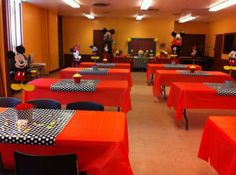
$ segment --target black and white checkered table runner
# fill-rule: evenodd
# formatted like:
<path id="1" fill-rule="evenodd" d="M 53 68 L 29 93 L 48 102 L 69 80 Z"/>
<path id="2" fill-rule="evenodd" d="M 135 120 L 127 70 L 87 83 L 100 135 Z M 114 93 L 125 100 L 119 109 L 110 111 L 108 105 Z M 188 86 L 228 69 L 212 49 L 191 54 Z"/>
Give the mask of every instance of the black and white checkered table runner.
<path id="1" fill-rule="evenodd" d="M 113 68 L 117 65 L 114 63 L 96 63 L 96 66 L 100 67 Z"/>
<path id="2" fill-rule="evenodd" d="M 75 92 L 95 92 L 96 90 L 96 86 L 99 82 L 99 80 L 81 80 L 81 82 L 79 83 L 75 83 L 73 79 L 64 79 L 60 81 L 51 85 L 50 88 L 53 91 L 58 91 Z"/>
<path id="3" fill-rule="evenodd" d="M 213 74 L 206 73 L 208 72 L 200 71 L 190 72 L 190 70 L 176 70 L 177 73 L 178 71 L 178 73 L 183 75 L 186 76 L 210 76 Z"/>
<path id="4" fill-rule="evenodd" d="M 75 110 L 65 110 L 43 109 L 33 109 L 33 121 L 29 124 L 27 128 L 23 130 L 16 127 L 17 115 L 16 117 L 16 112 L 13 108 L 9 108 L 0 114 L 0 142 L 3 143 L 27 144 L 36 145 L 55 145 L 55 138 L 63 129 L 70 120 L 74 114 Z"/>
<path id="5" fill-rule="evenodd" d="M 203 83 L 210 87 L 216 90 L 217 94 L 217 95 L 226 96 L 236 96 L 236 88 L 235 83 L 233 88 L 226 88 L 224 84 L 225 83 Z"/>
<path id="6" fill-rule="evenodd" d="M 108 70 L 110 69 L 100 68 L 96 69 L 96 70 L 92 68 L 85 68 L 81 70 L 78 72 L 82 75 L 107 75 L 108 74 Z"/>
<path id="7" fill-rule="evenodd" d="M 187 66 L 186 65 L 178 64 L 164 64 L 164 67 L 169 68 L 187 68 Z"/>

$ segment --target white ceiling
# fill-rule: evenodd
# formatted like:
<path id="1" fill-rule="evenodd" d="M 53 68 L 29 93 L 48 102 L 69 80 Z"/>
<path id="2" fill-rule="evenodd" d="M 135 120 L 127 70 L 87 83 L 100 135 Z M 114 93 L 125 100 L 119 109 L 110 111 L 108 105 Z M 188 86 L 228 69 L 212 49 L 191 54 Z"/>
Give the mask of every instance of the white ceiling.
<path id="1" fill-rule="evenodd" d="M 195 21 L 206 21 L 204 22 L 210 21 L 224 17 L 227 17 L 231 15 L 236 14 L 236 5 L 218 12 L 208 12 L 208 8 L 209 8 L 211 4 L 218 2 L 223 0 L 153 0 L 151 7 L 150 6 L 151 10 L 145 11 L 141 11 L 140 8 L 141 0 L 78 0 L 81 6 L 79 9 L 74 9 L 66 4 L 61 0 L 24 0 L 27 2 L 32 3 L 38 6 L 55 10 L 62 16 L 83 16 L 84 13 L 93 13 L 97 18 L 102 17 L 134 17 L 138 14 L 143 14 L 145 18 L 159 18 L 157 19 L 168 17 L 173 17 L 177 19 L 182 16 L 189 13 L 199 16 Z M 95 3 L 105 3 L 110 4 L 106 7 L 97 7 L 92 5 Z"/>

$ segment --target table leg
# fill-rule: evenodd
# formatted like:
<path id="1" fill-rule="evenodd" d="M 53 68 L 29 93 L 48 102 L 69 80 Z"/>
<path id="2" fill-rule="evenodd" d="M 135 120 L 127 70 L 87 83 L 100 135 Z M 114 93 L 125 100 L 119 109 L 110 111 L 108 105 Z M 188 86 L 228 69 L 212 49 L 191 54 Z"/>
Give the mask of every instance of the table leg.
<path id="1" fill-rule="evenodd" d="M 165 101 L 167 100 L 166 90 L 165 86 L 161 86 L 161 93 L 162 91 L 161 95 L 162 93 Z"/>
<path id="2" fill-rule="evenodd" d="M 188 121 L 186 111 L 186 110 L 185 108 L 183 114 L 184 112 L 185 123 L 186 121 L 185 125 L 186 123 L 186 130 L 188 130 Z"/>
<path id="3" fill-rule="evenodd" d="M 151 73 L 151 78 L 149 83 L 151 84 L 149 85 L 152 85 L 154 80 L 152 79 L 154 79 L 154 75 L 152 74 Z"/>

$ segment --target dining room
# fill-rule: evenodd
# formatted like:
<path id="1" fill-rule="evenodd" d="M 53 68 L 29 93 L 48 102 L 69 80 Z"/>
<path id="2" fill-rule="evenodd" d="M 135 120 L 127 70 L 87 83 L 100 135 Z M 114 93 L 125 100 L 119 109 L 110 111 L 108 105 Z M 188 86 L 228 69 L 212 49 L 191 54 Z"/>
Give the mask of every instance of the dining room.
<path id="1" fill-rule="evenodd" d="M 178 175 L 236 175 L 235 116 L 236 88 L 235 84 L 236 56 L 236 2 L 232 0 L 204 0 L 197 1 L 155 0 L 113 1 L 95 0 L 91 1 L 81 0 L 1 0 L 0 7 L 0 148 L 0 173 L 22 175 L 34 174 L 83 175 L 139 175 L 143 174 Z"/>

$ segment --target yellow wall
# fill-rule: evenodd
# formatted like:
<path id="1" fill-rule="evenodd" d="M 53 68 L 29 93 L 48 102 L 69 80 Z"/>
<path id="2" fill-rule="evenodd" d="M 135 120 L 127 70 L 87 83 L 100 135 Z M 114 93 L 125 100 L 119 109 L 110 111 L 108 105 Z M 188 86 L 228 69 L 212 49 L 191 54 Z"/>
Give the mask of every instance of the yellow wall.
<path id="1" fill-rule="evenodd" d="M 46 73 L 53 70 L 58 69 L 59 64 L 58 49 L 57 23 L 57 14 L 53 12 L 51 12 L 45 9 L 40 8 L 30 4 L 31 3 L 23 3 L 22 11 L 23 13 L 23 42 L 26 49 L 26 54 L 31 54 L 33 58 L 32 62 L 41 62 L 46 63 Z"/>
<path id="2" fill-rule="evenodd" d="M 209 30 L 210 24 L 205 22 L 196 22 L 192 21 L 194 22 L 180 23 L 176 22 L 175 25 L 175 30 L 178 32 L 183 31 L 187 34 L 204 34 L 206 35 L 205 52 L 206 55 L 209 55 L 210 51 L 211 53 L 213 49 L 209 44 L 210 42 L 209 40 L 213 39 L 210 36 L 210 32 Z"/>
<path id="3" fill-rule="evenodd" d="M 209 24 L 204 22 L 194 22 L 180 23 L 176 22 L 175 25 L 175 30 L 178 32 L 183 31 L 187 34 L 208 34 L 209 32 Z"/>
<path id="4" fill-rule="evenodd" d="M 0 69 L 1 67 L 0 73 L 2 76 L 3 80 L 3 84 L 4 90 L 3 94 L 7 95 L 7 90 L 6 75 L 5 62 L 4 47 L 3 33 L 2 12 L 2 0 L 0 0 L 0 60 L 1 64 L 0 65 L 1 65 Z M 2 83 L 1 81 L 0 83 Z"/>
<path id="5" fill-rule="evenodd" d="M 76 44 L 80 45 L 82 54 L 90 54 L 92 50 L 88 47 L 93 44 L 93 30 L 100 30 L 104 28 L 111 29 L 115 29 L 115 33 L 113 36 L 115 43 L 113 46 L 113 50 L 117 49 L 122 50 L 124 54 L 127 54 L 128 46 L 127 39 L 132 37 L 139 38 L 158 38 L 158 43 L 166 43 L 168 49 L 170 50 L 170 46 L 172 38 L 171 33 L 174 28 L 174 19 L 163 19 L 159 20 L 155 19 L 145 19 L 141 21 L 136 21 L 135 19 L 127 18 L 100 18 L 93 20 L 89 20 L 85 18 L 79 17 L 63 17 L 63 41 L 64 53 L 69 53 L 69 49 Z"/>
<path id="6" fill-rule="evenodd" d="M 236 32 L 236 27 L 235 29 L 236 23 L 236 15 L 226 18 L 224 18 L 220 20 L 215 21 L 210 23 L 209 30 L 210 36 L 209 45 L 214 48 L 215 44 L 215 38 L 216 34 L 232 33 Z M 224 59 L 228 59 L 228 55 L 226 54 L 222 54 L 222 58 Z M 214 52 L 211 52 L 210 55 L 213 56 L 214 56 Z"/>

